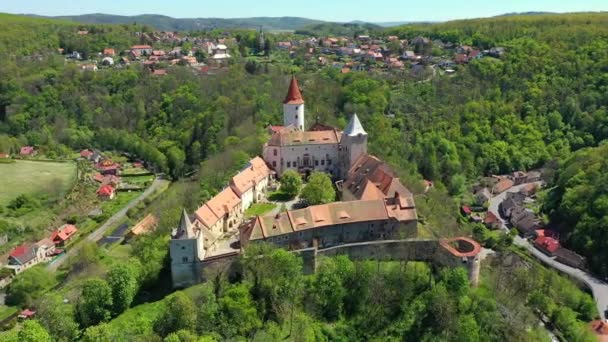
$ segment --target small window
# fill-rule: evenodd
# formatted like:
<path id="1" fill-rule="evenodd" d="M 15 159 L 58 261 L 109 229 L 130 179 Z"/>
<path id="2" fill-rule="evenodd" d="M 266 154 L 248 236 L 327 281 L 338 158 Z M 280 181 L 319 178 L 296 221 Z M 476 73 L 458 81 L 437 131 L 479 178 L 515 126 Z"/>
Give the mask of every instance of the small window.
<path id="1" fill-rule="evenodd" d="M 275 169 L 276 167 L 276 161 L 273 161 L 272 164 Z"/>
<path id="2" fill-rule="evenodd" d="M 277 156 L 278 150 L 276 149 L 273 150 L 273 155 L 276 156 Z"/>
<path id="3" fill-rule="evenodd" d="M 332 160 L 330 159 L 327 161 L 329 166 L 330 165 L 332 164 Z"/>
<path id="4" fill-rule="evenodd" d="M 317 160 L 315 160 L 315 166 L 318 166 L 319 165 L 319 161 Z"/>
<path id="5" fill-rule="evenodd" d="M 295 109 L 298 110 L 299 106 L 296 106 Z M 297 114 L 296 117 L 297 119 Z"/>
<path id="6" fill-rule="evenodd" d="M 325 161 L 323 158 L 321 161 L 321 165 L 324 166 L 325 165 Z"/>
<path id="7" fill-rule="evenodd" d="M 181 249 L 184 250 L 187 248 L 184 246 L 182 246 Z"/>
<path id="8" fill-rule="evenodd" d="M 287 167 L 291 167 L 291 162 L 288 161 L 287 163 Z"/>
<path id="9" fill-rule="evenodd" d="M 187 261 L 188 263 L 188 257 L 183 257 L 182 260 L 182 262 L 186 263 Z"/>
<path id="10" fill-rule="evenodd" d="M 298 119 L 298 115 L 296 113 L 295 117 L 296 121 Z"/>

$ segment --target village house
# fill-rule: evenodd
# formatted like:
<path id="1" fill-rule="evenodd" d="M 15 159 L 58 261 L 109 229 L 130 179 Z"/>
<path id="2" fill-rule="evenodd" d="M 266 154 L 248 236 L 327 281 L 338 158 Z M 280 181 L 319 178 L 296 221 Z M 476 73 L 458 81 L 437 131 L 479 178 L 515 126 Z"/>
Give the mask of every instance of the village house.
<path id="1" fill-rule="evenodd" d="M 103 55 L 107 57 L 112 57 L 116 55 L 115 50 L 112 48 L 105 48 L 103 51 Z"/>
<path id="2" fill-rule="evenodd" d="M 232 56 L 228 53 L 228 49 L 226 45 L 222 44 L 217 44 L 213 50 L 213 54 L 210 59 L 214 61 L 216 65 L 220 65 L 227 62 L 231 57 Z"/>
<path id="3" fill-rule="evenodd" d="M 515 208 L 522 206 L 525 199 L 524 195 L 520 193 L 508 192 L 505 198 L 499 205 L 499 213 L 502 217 L 507 218 L 511 218 L 511 211 Z"/>
<path id="4" fill-rule="evenodd" d="M 475 204 L 481 206 L 482 206 L 489 202 L 492 196 L 490 190 L 486 187 L 485 187 L 477 189 L 474 193 L 474 196 Z"/>
<path id="5" fill-rule="evenodd" d="M 73 239 L 78 231 L 77 227 L 71 224 L 66 224 L 55 230 L 52 234 L 50 238 L 56 246 L 65 246 L 69 241 Z"/>
<path id="6" fill-rule="evenodd" d="M 136 58 L 143 55 L 147 56 L 151 55 L 151 54 L 153 50 L 152 46 L 148 45 L 133 45 L 130 50 Z"/>
<path id="7" fill-rule="evenodd" d="M 504 178 L 500 180 L 493 186 L 492 191 L 493 194 L 496 195 L 506 191 L 511 188 L 514 184 L 513 180 L 506 178 Z"/>
<path id="8" fill-rule="evenodd" d="M 105 184 L 105 185 L 100 186 L 96 193 L 97 193 L 98 197 L 103 200 L 112 200 L 115 196 L 115 190 L 113 186 L 109 184 Z"/>
<path id="9" fill-rule="evenodd" d="M 119 170 L 120 166 L 118 163 L 114 162 L 110 159 L 104 159 L 96 164 L 95 167 L 102 175 L 117 175 Z"/>
<path id="10" fill-rule="evenodd" d="M 9 255 L 8 268 L 12 269 L 16 274 L 21 272 L 42 262 L 48 261 L 55 253 L 55 244 L 50 239 L 46 238 L 30 245 L 22 245 L 15 248 Z"/>
<path id="11" fill-rule="evenodd" d="M 520 206 L 512 209 L 510 216 L 510 221 L 513 227 L 517 228 L 520 233 L 525 236 L 529 236 L 534 234 L 537 229 L 541 228 L 541 224 L 540 220 L 536 217 L 535 213 L 528 209 Z"/>
<path id="12" fill-rule="evenodd" d="M 131 229 L 126 235 L 126 239 L 130 239 L 138 236 L 147 234 L 155 230 L 158 224 L 158 218 L 152 214 L 148 214 L 134 226 Z"/>
<path id="13" fill-rule="evenodd" d="M 24 146 L 20 148 L 20 153 L 18 153 L 22 156 L 35 156 L 37 152 L 34 147 L 30 146 Z"/>
<path id="14" fill-rule="evenodd" d="M 487 211 L 484 220 L 484 225 L 489 229 L 500 229 L 501 227 L 501 222 L 499 218 L 492 212 L 491 211 Z"/>

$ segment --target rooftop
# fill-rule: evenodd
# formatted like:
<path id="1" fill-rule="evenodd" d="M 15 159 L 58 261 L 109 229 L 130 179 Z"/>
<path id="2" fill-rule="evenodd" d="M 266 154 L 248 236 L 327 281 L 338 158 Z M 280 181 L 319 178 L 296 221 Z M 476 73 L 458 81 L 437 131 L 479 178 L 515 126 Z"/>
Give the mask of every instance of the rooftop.
<path id="1" fill-rule="evenodd" d="M 296 79 L 295 76 L 292 76 L 291 82 L 286 96 L 284 102 L 284 104 L 304 104 L 304 100 L 303 98 Z"/>

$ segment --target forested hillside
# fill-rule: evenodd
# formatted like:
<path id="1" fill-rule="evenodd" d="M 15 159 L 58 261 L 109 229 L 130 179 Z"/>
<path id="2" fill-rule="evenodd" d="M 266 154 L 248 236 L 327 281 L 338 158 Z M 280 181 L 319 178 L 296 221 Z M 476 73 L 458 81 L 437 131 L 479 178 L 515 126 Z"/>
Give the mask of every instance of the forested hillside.
<path id="1" fill-rule="evenodd" d="M 586 256 L 593 270 L 603 277 L 608 277 L 608 144 L 604 143 L 601 147 L 583 149 L 575 153 L 561 166 L 556 178 L 556 187 L 550 192 L 545 204 L 545 210 L 551 215 L 551 219 L 565 236 L 572 247 Z"/>
<path id="2" fill-rule="evenodd" d="M 191 31 L 221 29 L 258 29 L 260 26 L 267 30 L 294 30 L 309 25 L 322 22 L 318 20 L 296 17 L 262 17 L 240 18 L 173 18 L 168 16 L 148 14 L 132 16 L 125 16 L 95 13 L 96 14 L 86 14 L 80 15 L 51 17 L 55 19 L 70 20 L 75 22 L 89 24 L 130 24 L 134 23 L 147 25 L 153 27 L 158 30 L 169 31 Z"/>

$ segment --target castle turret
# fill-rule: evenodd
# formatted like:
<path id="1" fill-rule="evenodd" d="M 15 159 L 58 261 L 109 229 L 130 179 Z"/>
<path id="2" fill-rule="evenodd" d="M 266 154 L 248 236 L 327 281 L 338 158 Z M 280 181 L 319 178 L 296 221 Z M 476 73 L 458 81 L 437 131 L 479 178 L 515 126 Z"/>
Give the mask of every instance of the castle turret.
<path id="1" fill-rule="evenodd" d="M 283 111 L 284 109 L 283 117 L 284 121 L 283 122 L 284 126 L 287 126 L 291 125 L 298 129 L 303 131 L 305 126 L 304 109 L 304 101 L 301 94 L 296 78 L 293 76 L 285 99 L 283 103 Z"/>
<path id="2" fill-rule="evenodd" d="M 341 179 L 346 179 L 348 171 L 358 158 L 367 153 L 367 134 L 358 118 L 356 112 L 351 118 L 349 123 L 343 132 L 340 143 L 341 147 Z"/>

